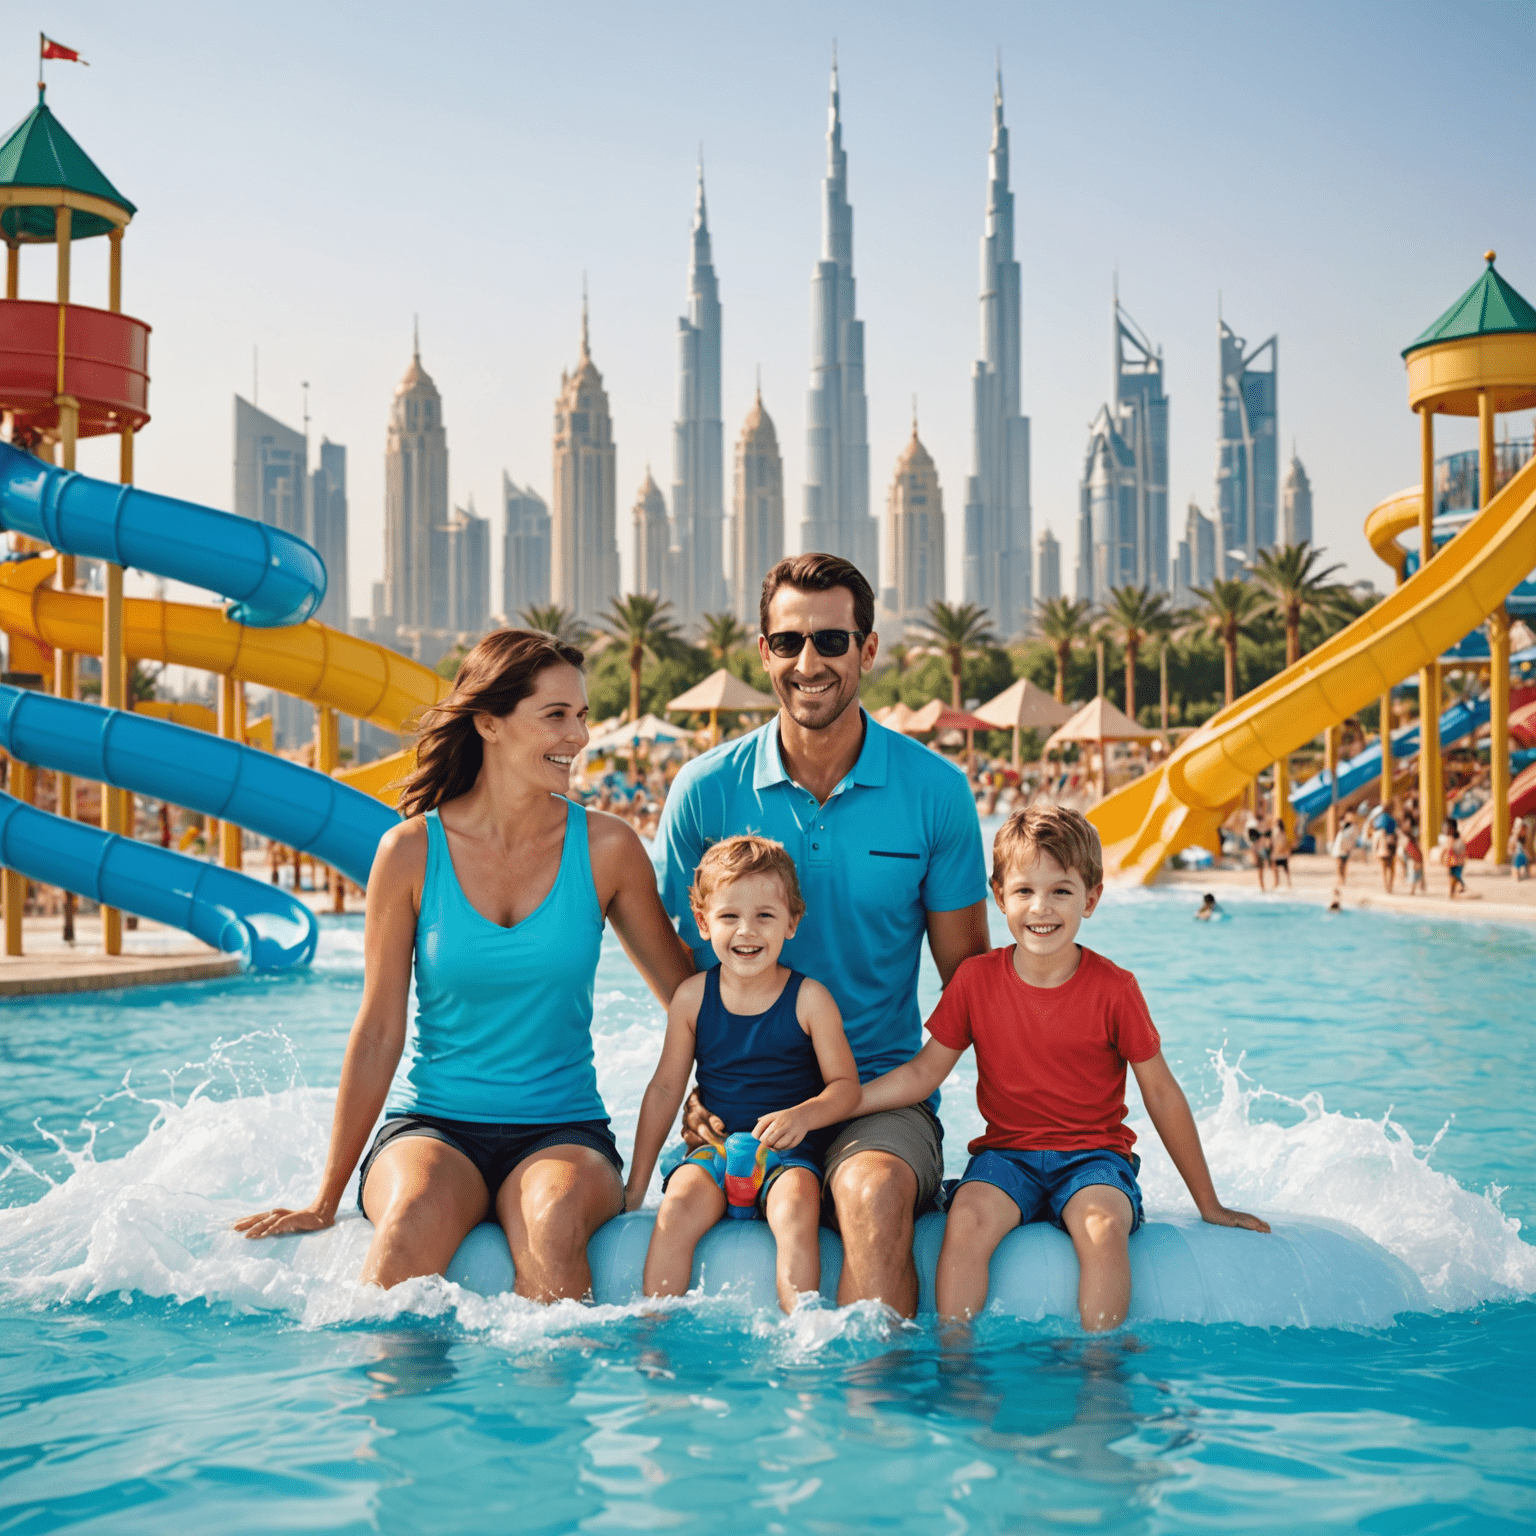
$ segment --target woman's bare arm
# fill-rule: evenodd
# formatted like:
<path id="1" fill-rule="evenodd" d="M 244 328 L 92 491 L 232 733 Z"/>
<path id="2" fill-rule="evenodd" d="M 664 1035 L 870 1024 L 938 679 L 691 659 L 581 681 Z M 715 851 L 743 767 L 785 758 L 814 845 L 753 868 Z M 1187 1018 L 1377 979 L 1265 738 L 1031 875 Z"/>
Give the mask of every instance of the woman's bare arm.
<path id="1" fill-rule="evenodd" d="M 427 834 L 424 822 L 413 820 L 389 831 L 381 841 L 367 887 L 364 996 L 346 1046 L 326 1163 L 319 1194 L 302 1209 L 275 1208 L 236 1221 L 234 1228 L 252 1239 L 315 1230 L 332 1225 L 348 1182 L 381 1111 L 403 1049 L 420 890 L 425 874 Z"/>
<path id="2" fill-rule="evenodd" d="M 681 941 L 661 902 L 654 868 L 638 835 L 622 820 L 606 813 L 588 812 L 589 846 L 599 899 L 627 955 L 662 1005 L 669 1006 L 679 984 L 695 970 L 691 952 Z"/>

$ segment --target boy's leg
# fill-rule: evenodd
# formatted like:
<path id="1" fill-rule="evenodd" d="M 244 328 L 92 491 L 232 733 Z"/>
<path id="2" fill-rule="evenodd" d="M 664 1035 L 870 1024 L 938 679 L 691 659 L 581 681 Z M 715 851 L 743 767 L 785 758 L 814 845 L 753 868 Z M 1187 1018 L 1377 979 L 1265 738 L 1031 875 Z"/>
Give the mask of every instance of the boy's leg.
<path id="1" fill-rule="evenodd" d="M 1062 1220 L 1072 1240 L 1080 1264 L 1079 1309 L 1082 1326 L 1089 1331 L 1102 1331 L 1120 1326 L 1128 1310 L 1131 1287 L 1128 1241 L 1135 1220 L 1130 1198 L 1119 1188 L 1104 1183 L 1084 1186 L 1071 1196 L 1062 1212 Z"/>
<path id="2" fill-rule="evenodd" d="M 1021 1210 L 1016 1200 L 997 1185 L 979 1181 L 962 1183 L 950 1204 L 936 1275 L 936 1307 L 941 1320 L 963 1323 L 982 1310 L 987 1302 L 990 1258 L 1004 1236 L 1021 1223 Z"/>
<path id="3" fill-rule="evenodd" d="M 764 1203 L 766 1218 L 776 1243 L 776 1288 L 781 1310 L 792 1313 L 801 1294 L 820 1290 L 819 1226 L 822 1195 L 820 1179 L 812 1169 L 794 1164 L 782 1170 L 772 1183 Z"/>
<path id="4" fill-rule="evenodd" d="M 673 1296 L 685 1294 L 689 1288 L 694 1252 L 699 1240 L 724 1214 L 726 1203 L 724 1192 L 708 1169 L 691 1160 L 679 1165 L 670 1177 L 655 1224 L 644 1267 L 643 1289 L 646 1296 Z"/>

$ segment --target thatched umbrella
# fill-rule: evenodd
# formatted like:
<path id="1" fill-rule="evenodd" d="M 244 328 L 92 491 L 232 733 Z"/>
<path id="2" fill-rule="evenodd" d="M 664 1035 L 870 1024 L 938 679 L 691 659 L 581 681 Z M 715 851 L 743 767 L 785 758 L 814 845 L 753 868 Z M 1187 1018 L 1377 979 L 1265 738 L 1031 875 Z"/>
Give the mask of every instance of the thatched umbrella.
<path id="1" fill-rule="evenodd" d="M 779 706 L 776 698 L 758 692 L 725 668 L 721 668 L 667 704 L 667 712 L 708 712 L 712 746 L 719 741 L 718 715 L 722 712 L 776 712 Z"/>
<path id="2" fill-rule="evenodd" d="M 1066 723 L 1074 713 L 1072 706 L 1057 701 L 1054 695 L 1032 683 L 1028 678 L 1020 678 L 1003 692 L 979 707 L 974 714 L 992 728 L 1009 729 L 1012 734 L 1012 766 L 1016 771 L 1020 766 L 1020 734 L 1023 729 L 1051 730 Z"/>
<path id="3" fill-rule="evenodd" d="M 1143 728 L 1103 697 L 1096 697 L 1056 730 L 1046 742 L 1046 748 L 1066 742 L 1088 742 L 1097 744 L 1099 755 L 1099 794 L 1102 799 L 1107 792 L 1107 764 L 1106 743 L 1110 741 L 1156 739 L 1158 731 Z"/>

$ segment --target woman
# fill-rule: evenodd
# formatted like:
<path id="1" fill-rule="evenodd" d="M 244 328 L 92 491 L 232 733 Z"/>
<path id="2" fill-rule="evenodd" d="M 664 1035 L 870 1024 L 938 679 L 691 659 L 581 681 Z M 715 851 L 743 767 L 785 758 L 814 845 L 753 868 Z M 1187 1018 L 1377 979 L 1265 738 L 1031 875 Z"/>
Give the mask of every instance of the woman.
<path id="1" fill-rule="evenodd" d="M 508 1234 L 519 1294 L 540 1301 L 585 1297 L 591 1289 L 585 1247 L 595 1229 L 624 1208 L 621 1162 L 596 1085 L 591 1034 L 594 978 L 606 916 L 663 1004 L 693 967 L 660 903 L 652 866 L 636 834 L 618 818 L 587 811 L 566 796 L 572 764 L 589 738 L 582 652 L 543 633 L 506 629 L 487 636 L 463 660 L 450 698 L 427 713 L 400 804 L 403 821 L 381 840 L 367 890 L 364 997 L 347 1045 L 321 1190 L 303 1210 L 273 1209 L 235 1223 L 251 1239 L 329 1227 L 403 1054 L 413 958 L 418 1002 L 415 1055 L 403 1089 L 362 1163 L 359 1201 L 375 1230 L 360 1279 L 383 1286 L 445 1270 L 460 1242 L 477 1223 L 494 1216 Z"/>

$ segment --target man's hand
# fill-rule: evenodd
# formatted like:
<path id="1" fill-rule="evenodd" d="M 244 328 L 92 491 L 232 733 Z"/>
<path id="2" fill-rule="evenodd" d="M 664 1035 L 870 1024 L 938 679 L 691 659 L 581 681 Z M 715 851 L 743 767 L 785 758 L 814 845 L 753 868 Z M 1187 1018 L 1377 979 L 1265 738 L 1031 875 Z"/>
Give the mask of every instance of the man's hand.
<path id="1" fill-rule="evenodd" d="M 1239 1227 L 1249 1230 L 1266 1233 L 1271 1232 L 1271 1227 L 1266 1221 L 1251 1214 L 1218 1205 L 1209 1210 L 1201 1212 L 1202 1218 L 1207 1223 L 1231 1227 Z"/>
<path id="2" fill-rule="evenodd" d="M 751 1132 L 762 1145 L 776 1151 L 786 1151 L 798 1145 L 812 1127 L 808 1123 L 812 1113 L 803 1105 L 761 1116 Z"/>
<path id="3" fill-rule="evenodd" d="M 692 1149 L 707 1144 L 719 1144 L 726 1136 L 726 1127 L 723 1120 L 709 1112 L 700 1099 L 696 1086 L 685 1102 L 682 1115 L 681 1134 L 684 1143 Z"/>
<path id="4" fill-rule="evenodd" d="M 299 1210 L 277 1208 L 241 1219 L 233 1224 L 233 1230 L 241 1232 L 249 1239 L 281 1236 L 325 1229 L 333 1224 L 335 1216 L 334 1208 L 316 1204 Z"/>

